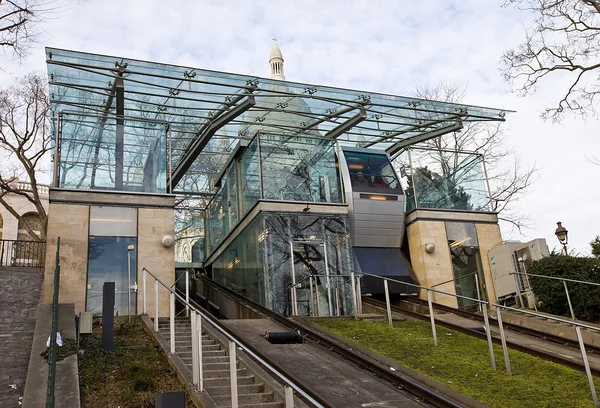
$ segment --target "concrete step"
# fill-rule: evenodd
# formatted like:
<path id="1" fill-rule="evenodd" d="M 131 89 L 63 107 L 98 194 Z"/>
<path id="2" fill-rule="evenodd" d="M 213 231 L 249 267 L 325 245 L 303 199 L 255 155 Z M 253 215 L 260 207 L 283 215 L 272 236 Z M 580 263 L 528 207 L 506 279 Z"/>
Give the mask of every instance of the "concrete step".
<path id="1" fill-rule="evenodd" d="M 205 388 L 214 387 L 223 387 L 230 386 L 230 378 L 207 378 L 205 377 L 203 381 Z M 242 385 L 246 385 L 255 384 L 255 378 L 253 375 L 249 375 L 239 376 L 239 374 L 237 378 L 238 382 L 238 386 Z"/>
<path id="2" fill-rule="evenodd" d="M 239 400 L 240 404 L 240 405 L 237 406 L 240 408 L 284 408 L 284 403 L 282 402 L 268 402 L 264 403 L 246 404 L 241 400 Z M 226 405 L 222 407 L 225 408 L 231 407 L 231 405 Z"/>
<path id="3" fill-rule="evenodd" d="M 263 384 L 259 384 L 239 385 L 238 383 L 238 394 L 240 395 L 245 394 L 249 394 L 260 393 L 264 392 L 264 388 L 265 388 Z M 231 390 L 230 386 L 225 386 L 221 387 L 206 387 L 206 391 L 209 395 L 214 396 L 230 396 Z"/>
<path id="4" fill-rule="evenodd" d="M 203 373 L 204 378 L 230 378 L 230 373 L 229 369 L 225 369 L 227 370 L 204 370 Z M 238 368 L 237 371 L 237 376 L 245 376 L 250 375 L 245 368 Z"/>
<path id="5" fill-rule="evenodd" d="M 273 402 L 274 397 L 273 392 L 258 393 L 248 394 L 242 394 L 238 392 L 238 403 L 249 404 L 264 403 Z M 231 399 L 230 395 L 226 395 L 214 396 L 211 395 L 211 397 L 215 402 L 219 406 L 231 406 Z"/>

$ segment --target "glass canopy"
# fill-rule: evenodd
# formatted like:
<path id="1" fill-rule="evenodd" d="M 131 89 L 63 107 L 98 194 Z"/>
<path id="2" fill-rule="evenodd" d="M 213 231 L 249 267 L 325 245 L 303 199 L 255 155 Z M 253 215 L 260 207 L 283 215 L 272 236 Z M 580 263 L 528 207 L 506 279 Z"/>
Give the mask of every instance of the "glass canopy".
<path id="1" fill-rule="evenodd" d="M 343 144 L 388 150 L 432 137 L 460 122 L 477 121 L 503 121 L 506 111 L 496 109 L 298 83 L 157 63 L 57 49 L 46 48 L 52 110 L 60 130 L 58 173 L 54 174 L 60 185 L 94 188 L 105 183 L 107 188 L 192 194 L 199 196 L 212 196 L 216 190 L 214 183 L 227 164 L 228 156 L 239 139 L 252 139 L 257 132 L 280 135 L 282 144 L 290 136 L 330 140 L 335 139 Z M 100 145 L 107 141 L 118 150 L 113 154 Z M 74 154 L 73 150 L 78 143 L 88 147 Z M 65 167 L 69 169 L 71 176 L 64 174 Z M 166 163 L 160 158 L 166 155 Z"/>

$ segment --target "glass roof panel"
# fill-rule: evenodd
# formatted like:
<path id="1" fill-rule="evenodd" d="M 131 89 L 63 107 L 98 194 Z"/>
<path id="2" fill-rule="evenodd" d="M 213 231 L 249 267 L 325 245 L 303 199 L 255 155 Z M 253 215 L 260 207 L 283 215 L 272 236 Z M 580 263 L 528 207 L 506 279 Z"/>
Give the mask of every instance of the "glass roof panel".
<path id="1" fill-rule="evenodd" d="M 474 106 L 292 82 L 135 60 L 121 57 L 98 55 L 51 48 L 46 48 L 52 110 L 54 114 L 69 112 L 71 121 L 78 114 L 89 121 L 89 115 L 111 118 L 116 118 L 115 82 L 122 77 L 125 91 L 124 118 L 169 123 L 170 170 L 175 169 L 182 159 L 187 148 L 215 119 L 227 113 L 247 99 L 250 93 L 255 97 L 255 104 L 248 110 L 232 119 L 222 127 L 202 150 L 175 190 L 211 195 L 214 191 L 211 186 L 212 175 L 220 173 L 236 140 L 242 138 L 251 139 L 257 131 L 328 138 L 330 132 L 365 110 L 366 119 L 356 124 L 337 137 L 340 143 L 385 149 L 402 140 L 409 140 L 423 133 L 454 124 L 458 119 L 465 121 L 504 121 L 505 110 Z M 96 133 L 91 132 L 89 138 L 96 137 Z"/>

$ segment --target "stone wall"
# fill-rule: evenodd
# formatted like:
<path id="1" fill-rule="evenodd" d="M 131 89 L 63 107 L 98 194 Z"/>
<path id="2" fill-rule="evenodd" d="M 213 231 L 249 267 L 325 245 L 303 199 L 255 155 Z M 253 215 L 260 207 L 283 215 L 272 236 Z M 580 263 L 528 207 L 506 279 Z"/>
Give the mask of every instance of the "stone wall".
<path id="1" fill-rule="evenodd" d="M 430 287 L 439 283 L 450 280 L 454 278 L 451 259 L 446 234 L 445 223 L 442 221 L 419 220 L 410 224 L 407 228 L 408 242 L 410 250 L 411 261 L 417 280 L 420 285 Z M 452 307 L 459 307 L 455 297 L 432 293 L 432 300 L 435 296 L 435 302 Z M 455 293 L 454 285 L 450 284 L 438 287 L 437 289 L 451 293 Z M 425 252 L 425 244 L 433 243 L 436 249 L 432 254 Z M 421 289 L 420 296 L 422 299 L 426 299 L 426 292 Z"/>
<path id="2" fill-rule="evenodd" d="M 61 267 L 59 299 L 59 303 L 74 303 L 76 313 L 85 310 L 85 302 L 86 294 L 88 245 L 89 207 L 85 205 L 75 205 L 60 203 L 51 203 L 49 211 L 43 299 L 43 303 L 52 303 L 53 295 L 53 288 L 57 243 L 57 238 L 61 237 L 60 248 L 60 259 Z"/>
<path id="3" fill-rule="evenodd" d="M 167 285 L 173 285 L 175 277 L 175 267 L 174 246 L 166 247 L 162 245 L 162 238 L 167 235 L 174 236 L 174 211 L 170 209 L 159 209 L 139 208 L 138 213 L 138 293 L 137 301 L 138 315 L 143 312 L 143 301 L 142 268 L 146 268 Z M 169 295 L 166 289 L 159 284 L 158 296 L 159 300 L 159 317 L 169 316 Z M 147 275 L 147 286 L 146 290 L 147 302 L 147 314 L 154 318 L 154 279 Z"/>
<path id="4" fill-rule="evenodd" d="M 61 260 L 60 303 L 73 303 L 77 314 L 85 309 L 88 261 L 89 223 L 90 206 L 96 205 L 115 206 L 125 206 L 137 209 L 137 280 L 138 286 L 137 313 L 141 314 L 143 310 L 142 283 L 142 268 L 147 268 L 167 285 L 171 286 L 175 281 L 174 246 L 166 247 L 162 244 L 162 238 L 167 235 L 174 236 L 174 200 L 172 196 L 166 196 L 86 191 L 51 189 L 48 228 L 43 303 L 52 303 L 57 237 L 61 238 L 60 256 Z M 159 317 L 169 316 L 169 293 L 161 286 L 159 290 Z M 154 317 L 154 290 L 153 280 L 148 276 L 147 297 L 148 314 Z"/>
<path id="5" fill-rule="evenodd" d="M 454 279 L 451 256 L 446 233 L 445 222 L 466 222 L 475 224 L 476 231 L 488 298 L 492 302 L 497 302 L 492 274 L 487 252 L 495 245 L 502 241 L 496 213 L 488 213 L 445 210 L 416 210 L 407 215 L 407 232 L 412 266 L 419 284 L 428 287 Z M 453 307 L 458 307 L 458 303 L 455 297 L 437 294 L 432 296 L 435 302 Z M 454 283 L 448 283 L 435 288 L 445 292 L 456 294 Z M 434 252 L 430 254 L 424 250 L 427 243 L 432 243 L 436 246 Z M 420 291 L 420 297 L 426 300 L 426 292 Z"/>
<path id="6" fill-rule="evenodd" d="M 494 286 L 494 281 L 489 260 L 488 253 L 494 246 L 502 242 L 502 238 L 499 224 L 476 224 L 476 228 L 479 244 L 486 285 L 486 289 L 488 296 L 488 300 L 493 303 L 497 303 L 497 299 Z"/>

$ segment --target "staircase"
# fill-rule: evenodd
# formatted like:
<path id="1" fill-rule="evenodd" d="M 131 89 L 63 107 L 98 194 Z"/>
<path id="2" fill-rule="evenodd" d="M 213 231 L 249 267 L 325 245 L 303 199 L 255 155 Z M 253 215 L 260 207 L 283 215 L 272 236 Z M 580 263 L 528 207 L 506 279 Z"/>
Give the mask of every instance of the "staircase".
<path id="1" fill-rule="evenodd" d="M 202 331 L 203 382 L 205 390 L 218 407 L 231 407 L 231 401 L 230 374 L 228 348 L 205 330 Z M 254 374 L 238 359 L 237 364 L 238 397 L 239 407 L 274 408 L 284 408 L 284 403 L 276 401 L 274 392 L 267 390 L 264 384 L 258 380 Z M 176 353 L 182 360 L 188 369 L 192 372 L 192 364 L 191 323 L 189 318 L 179 317 L 175 319 L 175 329 Z M 170 327 L 168 318 L 159 318 L 159 331 L 170 343 Z"/>

